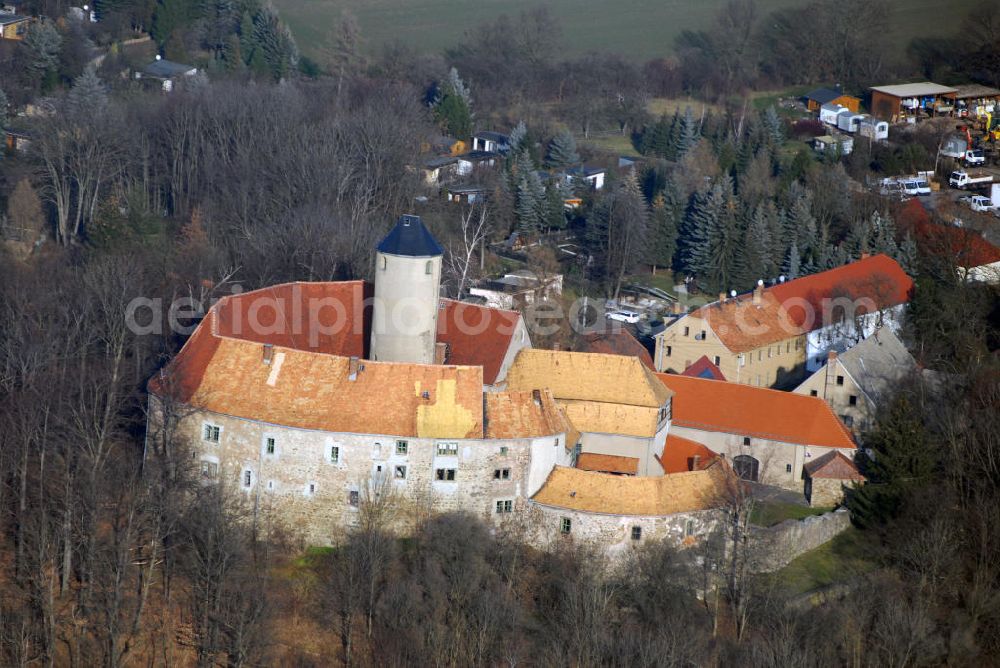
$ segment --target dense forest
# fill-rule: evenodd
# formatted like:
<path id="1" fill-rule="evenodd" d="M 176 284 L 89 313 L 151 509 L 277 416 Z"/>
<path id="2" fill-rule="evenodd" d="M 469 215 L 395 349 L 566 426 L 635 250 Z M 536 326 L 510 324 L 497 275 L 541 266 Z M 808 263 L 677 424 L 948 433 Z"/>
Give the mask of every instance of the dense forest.
<path id="1" fill-rule="evenodd" d="M 820 159 L 788 142 L 812 131 L 772 104 L 754 105 L 743 95 L 754 88 L 832 80 L 856 89 L 893 75 L 875 38 L 889 20 L 882 2 L 840 2 L 857 10 L 850 21 L 827 0 L 761 17 L 751 2 L 733 2 L 711 30 L 681 36 L 677 58 L 636 64 L 605 53 L 561 60 L 558 21 L 541 8 L 476 29 L 449 53 L 426 56 L 397 45 L 366 58 L 356 23 L 346 14 L 326 63 L 302 58 L 274 10 L 259 2 L 101 1 L 95 25 L 65 19 L 66 3 L 44 0 L 26 5 L 44 16 L 20 45 L 0 44 L 0 121 L 31 135 L 31 146 L 0 161 L 0 560 L 0 662 L 4 665 L 297 665 L 856 666 L 991 665 L 1000 655 L 1000 306 L 996 288 L 962 281 L 954 257 L 915 238 L 910 213 L 866 187 L 879 176 L 925 168 L 935 147 L 929 138 L 888 146 L 859 144 L 851 156 Z M 614 296 L 632 273 L 655 267 L 689 278 L 704 295 L 827 269 L 876 251 L 890 254 L 918 281 L 904 336 L 919 364 L 946 379 L 932 392 L 917 379 L 898 390 L 865 442 L 873 454 L 860 462 L 869 483 L 850 498 L 862 553 L 875 566 L 815 600 L 787 593 L 773 577 L 752 575 L 721 556 L 713 540 L 689 551 L 651 542 L 616 562 L 580 543 L 545 553 L 525 546 L 515 523 L 498 531 L 471 515 L 428 516 L 410 537 L 387 532 L 396 501 L 389 495 L 362 499 L 359 526 L 336 536 L 337 549 L 309 549 L 290 528 L 250 523 L 244 498 L 224 485 L 205 488 L 192 470 L 187 444 L 168 429 L 147 434 L 146 382 L 185 342 L 181 333 L 138 334 L 125 325 L 131 302 L 141 297 L 165 306 L 182 296 L 206 305 L 223 294 L 293 280 L 336 280 L 369 277 L 372 247 L 398 215 L 417 210 L 445 246 L 448 290 L 457 297 L 501 260 L 476 248 L 518 235 L 536 243 L 523 252 L 530 269 L 565 272 L 569 293 Z M 510 129 L 511 150 L 496 171 L 476 175 L 491 198 L 471 209 L 428 197 L 416 170 L 435 135 Z M 913 72 L 995 84 L 997 2 L 959 37 L 911 45 Z M 616 158 L 584 142 L 596 130 L 625 135 L 644 159 L 612 173 L 604 190 L 544 182 L 541 174 Z M 139 31 L 149 32 L 158 54 L 202 66 L 203 74 L 168 94 L 146 89 L 127 73 L 144 59 L 121 44 Z M 545 240 L 555 230 L 578 239 L 590 263 L 561 262 Z M 650 97 L 696 97 L 677 113 L 650 114 Z M 579 196 L 580 208 L 567 213 L 563 200 Z M 802 32 L 803 22 L 829 29 Z M 24 115 L 29 102 L 45 113 Z"/>

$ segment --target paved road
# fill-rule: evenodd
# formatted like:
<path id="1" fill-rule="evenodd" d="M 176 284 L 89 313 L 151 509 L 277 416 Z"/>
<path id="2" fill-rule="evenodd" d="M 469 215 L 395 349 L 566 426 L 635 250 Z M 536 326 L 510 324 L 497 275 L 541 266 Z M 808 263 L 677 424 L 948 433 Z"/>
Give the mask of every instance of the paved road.
<path id="1" fill-rule="evenodd" d="M 792 504 L 807 507 L 808 505 L 801 491 L 793 491 L 778 487 L 757 483 L 749 483 L 754 497 L 759 501 Z"/>

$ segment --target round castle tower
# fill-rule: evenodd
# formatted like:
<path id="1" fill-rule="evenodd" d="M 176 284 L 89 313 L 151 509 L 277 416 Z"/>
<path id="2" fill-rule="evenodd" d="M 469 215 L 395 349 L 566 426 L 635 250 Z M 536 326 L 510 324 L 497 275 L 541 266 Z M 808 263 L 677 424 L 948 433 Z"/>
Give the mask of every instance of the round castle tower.
<path id="1" fill-rule="evenodd" d="M 370 352 L 372 360 L 429 364 L 434 364 L 443 250 L 424 225 L 419 216 L 403 215 L 377 248 L 374 287 L 373 316 Z"/>

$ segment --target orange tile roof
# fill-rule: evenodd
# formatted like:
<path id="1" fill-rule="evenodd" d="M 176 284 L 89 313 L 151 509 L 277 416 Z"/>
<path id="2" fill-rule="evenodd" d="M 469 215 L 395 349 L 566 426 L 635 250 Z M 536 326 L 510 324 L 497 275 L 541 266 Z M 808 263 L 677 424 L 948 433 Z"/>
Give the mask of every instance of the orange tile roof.
<path id="1" fill-rule="evenodd" d="M 729 468 L 717 464 L 705 470 L 653 477 L 623 476 L 558 466 L 553 469 L 545 483 L 532 499 L 536 503 L 548 506 L 595 513 L 634 516 L 661 516 L 717 508 L 723 505 L 727 486 L 731 481 Z"/>
<path id="2" fill-rule="evenodd" d="M 665 473 L 670 474 L 702 469 L 707 468 L 710 463 L 717 459 L 718 455 L 707 447 L 700 443 L 668 433 L 662 453 L 657 458 Z M 694 468 L 694 456 L 699 457 L 697 469 Z"/>
<path id="3" fill-rule="evenodd" d="M 215 306 L 217 313 L 216 334 L 300 350 L 347 356 L 367 357 L 369 349 L 373 287 L 365 281 L 287 283 L 222 298 Z M 484 382 L 491 385 L 495 382 L 521 318 L 518 313 L 443 298 L 439 315 L 437 340 L 448 345 L 446 363 L 459 366 L 483 366 Z"/>
<path id="4" fill-rule="evenodd" d="M 636 357 L 646 366 L 651 369 L 655 369 L 652 357 L 647 349 L 625 328 L 615 327 L 605 332 L 592 333 L 579 337 L 575 346 L 577 352 L 582 352 L 623 355 Z"/>
<path id="5" fill-rule="evenodd" d="M 737 353 L 753 350 L 762 346 L 799 336 L 807 332 L 800 325 L 789 318 L 775 296 L 765 290 L 758 304 L 754 304 L 751 293 L 704 306 L 677 322 L 683 322 L 690 318 L 705 320 L 724 345 L 732 352 Z"/>
<path id="6" fill-rule="evenodd" d="M 850 480 L 860 482 L 865 480 L 853 462 L 839 451 L 831 451 L 805 464 L 804 468 L 811 478 L 818 479 Z"/>
<path id="7" fill-rule="evenodd" d="M 298 330 L 277 328 L 274 309 L 255 308 L 253 298 L 244 303 L 237 299 L 223 299 L 214 306 L 175 358 L 148 383 L 150 391 L 208 411 L 287 426 L 337 432 L 440 438 L 520 438 L 566 434 L 566 447 L 572 447 L 578 439 L 577 431 L 550 393 L 542 389 L 536 402 L 531 391 L 482 394 L 482 368 L 478 366 L 401 364 L 360 360 L 355 380 L 349 378 L 351 358 L 322 351 L 331 349 L 354 353 L 357 338 L 332 336 L 311 341 Z M 302 294 L 293 293 L 294 284 L 247 295 L 285 300 L 281 313 L 290 316 L 296 299 L 331 297 L 330 285 L 348 289 L 359 297 L 365 284 L 354 282 L 350 284 L 305 284 Z M 270 344 L 271 364 L 264 364 L 264 341 L 288 341 L 297 347 Z M 252 307 L 264 328 L 243 328 Z M 264 321 L 263 311 L 270 310 L 270 320 Z"/>
<path id="8" fill-rule="evenodd" d="M 522 349 L 518 354 L 509 372 L 507 382 L 508 388 L 524 390 L 548 388 L 559 402 L 567 400 L 599 402 L 658 408 L 667 402 L 672 393 L 655 375 L 636 358 L 617 355 L 534 349 Z"/>
<path id="9" fill-rule="evenodd" d="M 299 282 L 282 284 L 254 291 L 223 297 L 215 306 L 215 331 L 217 335 L 300 350 L 348 356 L 365 357 L 367 353 L 371 318 L 372 286 L 363 281 L 313 283 Z"/>
<path id="10" fill-rule="evenodd" d="M 908 302 L 913 288 L 913 281 L 892 258 L 879 254 L 826 271 L 785 282 L 763 290 L 758 304 L 753 303 L 753 292 L 704 306 L 691 313 L 689 317 L 704 319 L 727 348 L 734 353 L 744 352 L 801 335 L 825 326 L 825 300 L 848 299 L 855 302 L 859 314 Z"/>
<path id="11" fill-rule="evenodd" d="M 587 471 L 634 475 L 638 474 L 638 458 L 621 456 L 591 453 L 581 453 L 577 459 L 576 468 Z"/>
<path id="12" fill-rule="evenodd" d="M 796 322 L 811 330 L 822 327 L 823 300 L 847 298 L 853 300 L 870 299 L 874 304 L 874 309 L 881 309 L 908 302 L 914 286 L 913 281 L 896 261 L 884 254 L 878 254 L 826 271 L 796 279 L 770 287 L 766 291 L 776 297 Z M 797 305 L 795 301 L 803 301 L 812 306 L 816 314 L 813 318 L 809 318 L 802 307 Z"/>
<path id="13" fill-rule="evenodd" d="M 338 432 L 394 435 L 433 438 L 481 438 L 483 434 L 482 376 L 480 367 L 404 364 L 364 361 L 354 381 L 349 378 L 350 358 L 274 346 L 270 365 L 262 361 L 263 346 L 255 342 L 213 336 L 203 324 L 163 375 L 149 386 L 154 393 L 166 390 L 170 378 L 178 378 L 176 399 L 193 406 L 218 413 L 292 427 Z"/>
<path id="14" fill-rule="evenodd" d="M 486 438 L 497 439 L 505 439 L 550 436 L 566 434 L 568 447 L 575 445 L 574 429 L 555 401 L 550 392 L 544 390 L 539 392 L 537 398 L 529 391 L 487 392 L 483 394 L 486 413 Z"/>
<path id="15" fill-rule="evenodd" d="M 857 448 L 850 434 L 825 401 L 819 398 L 734 383 L 669 374 L 659 374 L 660 379 L 674 391 L 672 424 L 699 430 L 728 433 L 804 445 L 850 449 Z"/>
<path id="16" fill-rule="evenodd" d="M 908 201 L 898 217 L 900 228 L 911 232 L 921 250 L 953 261 L 957 267 L 971 268 L 1000 262 L 1000 249 L 988 241 L 975 231 L 932 222 L 930 215 L 919 201 L 915 198 Z"/>
<path id="17" fill-rule="evenodd" d="M 438 322 L 437 341 L 448 344 L 446 362 L 450 364 L 483 366 L 484 383 L 491 385 L 495 383 L 521 317 L 520 313 L 442 298 Z"/>

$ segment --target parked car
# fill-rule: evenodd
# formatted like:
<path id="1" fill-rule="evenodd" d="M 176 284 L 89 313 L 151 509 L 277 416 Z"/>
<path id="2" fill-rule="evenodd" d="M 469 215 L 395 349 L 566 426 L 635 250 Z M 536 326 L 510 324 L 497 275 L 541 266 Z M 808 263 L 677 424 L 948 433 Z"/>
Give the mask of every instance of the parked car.
<path id="1" fill-rule="evenodd" d="M 622 310 L 608 311 L 605 316 L 608 320 L 613 320 L 630 324 L 637 324 L 641 319 L 640 314 L 633 311 Z"/>
<path id="2" fill-rule="evenodd" d="M 976 195 L 968 198 L 968 204 L 973 211 L 982 212 L 989 212 L 993 210 L 994 206 L 990 198 L 980 195 Z"/>

